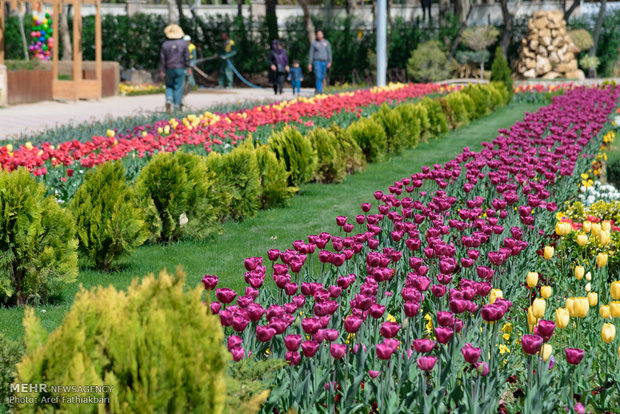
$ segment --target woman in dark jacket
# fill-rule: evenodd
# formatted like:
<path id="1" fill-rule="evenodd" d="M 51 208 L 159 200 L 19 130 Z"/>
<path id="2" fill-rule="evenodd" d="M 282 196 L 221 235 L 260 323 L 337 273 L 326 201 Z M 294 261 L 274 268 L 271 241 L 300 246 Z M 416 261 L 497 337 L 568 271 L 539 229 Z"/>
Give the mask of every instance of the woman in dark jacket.
<path id="1" fill-rule="evenodd" d="M 270 72 L 269 77 L 271 83 L 272 83 L 275 94 L 282 94 L 283 90 L 283 86 L 286 74 L 289 70 L 288 59 L 286 52 L 284 50 L 280 41 L 276 39 L 272 44 L 272 48 L 269 55 Z"/>

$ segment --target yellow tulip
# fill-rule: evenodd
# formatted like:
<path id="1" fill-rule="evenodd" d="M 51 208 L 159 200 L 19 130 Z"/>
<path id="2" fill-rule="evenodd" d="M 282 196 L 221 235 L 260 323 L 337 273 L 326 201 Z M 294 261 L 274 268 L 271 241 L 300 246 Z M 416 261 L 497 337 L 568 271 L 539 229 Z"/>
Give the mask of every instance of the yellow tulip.
<path id="1" fill-rule="evenodd" d="M 573 303 L 574 313 L 576 317 L 578 317 L 585 318 L 587 315 L 590 307 L 589 304 L 588 299 L 585 297 L 579 297 L 575 298 Z"/>
<path id="2" fill-rule="evenodd" d="M 610 310 L 610 306 L 606 305 L 602 305 L 599 309 L 600 316 L 604 319 L 606 319 L 610 318 L 611 315 Z"/>
<path id="3" fill-rule="evenodd" d="M 579 246 L 582 247 L 586 245 L 588 241 L 588 236 L 584 234 L 579 234 L 576 239 Z"/>
<path id="4" fill-rule="evenodd" d="M 609 231 L 601 231 L 599 235 L 598 234 L 599 243 L 602 245 L 607 245 L 610 241 L 610 235 Z"/>
<path id="5" fill-rule="evenodd" d="M 529 272 L 527 275 L 526 280 L 527 284 L 530 288 L 534 288 L 538 283 L 538 279 L 539 277 L 538 273 L 534 272 Z"/>
<path id="6" fill-rule="evenodd" d="M 544 286 L 542 287 L 541 288 L 541 295 L 544 299 L 548 299 L 552 294 L 553 290 L 552 287 L 548 286 Z"/>
<path id="7" fill-rule="evenodd" d="M 547 260 L 549 260 L 553 257 L 554 253 L 554 247 L 550 246 L 545 246 L 544 249 L 544 258 Z"/>
<path id="8" fill-rule="evenodd" d="M 611 230 L 611 222 L 608 220 L 606 220 L 602 222 L 601 225 L 602 230 L 608 232 Z"/>
<path id="9" fill-rule="evenodd" d="M 587 297 L 590 307 L 595 307 L 598 303 L 598 294 L 595 292 L 592 292 L 588 293 Z"/>
<path id="10" fill-rule="evenodd" d="M 542 357 L 545 362 L 549 359 L 552 353 L 552 346 L 549 344 L 547 343 L 543 345 L 542 350 Z"/>
<path id="11" fill-rule="evenodd" d="M 493 304 L 499 298 L 503 298 L 503 292 L 499 289 L 492 289 L 489 296 L 489 300 L 490 304 Z"/>
<path id="12" fill-rule="evenodd" d="M 569 322 L 570 318 L 569 312 L 567 309 L 563 308 L 558 308 L 555 313 L 555 321 L 556 325 L 559 329 L 563 329 L 566 328 Z"/>
<path id="13" fill-rule="evenodd" d="M 601 333 L 602 340 L 607 344 L 612 343 L 615 337 L 616 331 L 615 325 L 614 325 L 610 323 L 605 323 L 602 328 Z"/>
<path id="14" fill-rule="evenodd" d="M 614 281 L 611 285 L 610 291 L 612 299 L 615 300 L 620 300 L 620 281 Z"/>
<path id="15" fill-rule="evenodd" d="M 591 281 L 592 277 L 591 272 L 587 272 L 585 276 L 585 277 L 587 281 Z"/>
<path id="16" fill-rule="evenodd" d="M 591 290 L 591 283 L 587 283 L 585 287 L 585 291 L 588 292 L 592 291 Z"/>
<path id="17" fill-rule="evenodd" d="M 592 223 L 591 230 L 592 234 L 596 237 L 598 237 L 601 231 L 601 227 L 600 223 Z"/>
<path id="18" fill-rule="evenodd" d="M 565 307 L 571 317 L 573 317 L 575 316 L 574 309 L 574 299 L 576 298 L 567 298 L 565 303 Z"/>
<path id="19" fill-rule="evenodd" d="M 111 129 L 107 129 L 106 131 L 106 135 L 109 139 L 110 138 L 114 137 L 115 133 L 115 131 Z"/>
<path id="20" fill-rule="evenodd" d="M 591 230 L 591 224 L 593 224 L 589 221 L 584 221 L 583 224 L 583 230 L 585 233 L 589 233 Z"/>
<path id="21" fill-rule="evenodd" d="M 536 319 L 540 319 L 544 316 L 546 308 L 546 303 L 544 299 L 540 298 L 536 298 L 533 303 L 532 306 L 532 311 L 533 315 Z"/>
<path id="22" fill-rule="evenodd" d="M 536 323 L 537 322 L 537 318 L 534 316 L 532 307 L 531 305 L 528 309 L 527 314 L 528 324 L 533 327 Z M 532 331 L 532 329 L 529 330 Z"/>
<path id="23" fill-rule="evenodd" d="M 575 277 L 577 280 L 581 280 L 584 276 L 585 270 L 583 266 L 576 266 L 574 272 Z"/>
<path id="24" fill-rule="evenodd" d="M 608 258 L 608 254 L 606 253 L 598 253 L 598 254 L 596 258 L 596 262 L 599 268 L 600 267 L 605 267 L 607 264 Z"/>
<path id="25" fill-rule="evenodd" d="M 609 303 L 610 310 L 612 317 L 616 318 L 620 317 L 620 302 L 616 301 Z"/>
<path id="26" fill-rule="evenodd" d="M 559 236 L 564 236 L 570 233 L 571 229 L 571 227 L 570 223 L 562 222 L 558 222 L 555 227 L 556 233 Z"/>

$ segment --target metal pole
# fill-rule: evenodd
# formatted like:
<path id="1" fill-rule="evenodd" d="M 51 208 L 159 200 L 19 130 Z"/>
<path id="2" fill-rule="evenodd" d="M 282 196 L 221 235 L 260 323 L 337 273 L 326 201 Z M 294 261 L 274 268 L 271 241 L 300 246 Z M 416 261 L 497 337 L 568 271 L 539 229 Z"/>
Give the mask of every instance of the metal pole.
<path id="1" fill-rule="evenodd" d="M 386 42 L 387 32 L 387 0 L 377 0 L 377 35 L 376 46 L 377 68 L 377 87 L 385 86 L 386 82 L 387 52 L 387 46 Z"/>

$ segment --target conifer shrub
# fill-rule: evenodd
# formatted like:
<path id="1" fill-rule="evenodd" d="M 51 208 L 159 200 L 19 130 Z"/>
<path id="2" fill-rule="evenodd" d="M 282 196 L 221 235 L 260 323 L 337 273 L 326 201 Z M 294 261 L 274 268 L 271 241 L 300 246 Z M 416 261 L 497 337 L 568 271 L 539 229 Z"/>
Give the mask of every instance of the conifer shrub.
<path id="1" fill-rule="evenodd" d="M 330 133 L 334 136 L 335 141 L 345 162 L 345 169 L 347 174 L 355 174 L 353 173 L 364 171 L 367 164 L 364 153 L 353 137 L 350 134 L 347 130 L 335 124 L 333 124 L 329 129 Z"/>
<path id="2" fill-rule="evenodd" d="M 23 346 L 19 343 L 11 340 L 0 334 L 0 412 L 9 412 L 7 401 L 7 399 L 10 395 L 10 384 L 13 383 L 16 371 L 16 364 L 22 359 L 23 351 Z"/>
<path id="3" fill-rule="evenodd" d="M 443 113 L 441 104 L 437 99 L 424 98 L 418 103 L 425 107 L 427 111 L 429 123 L 428 131 L 430 137 L 437 138 L 448 131 L 448 124 L 446 115 Z"/>
<path id="4" fill-rule="evenodd" d="M 84 182 L 77 191 L 70 205 L 76 221 L 77 234 L 79 239 L 79 250 L 88 257 L 98 269 L 109 270 L 112 266 L 114 261 L 130 253 L 148 239 L 148 233 L 144 219 L 143 210 L 139 208 L 133 189 L 126 183 L 124 169 L 119 161 L 109 162 L 87 172 Z"/>
<path id="5" fill-rule="evenodd" d="M 445 52 L 441 48 L 441 44 L 437 41 L 433 40 L 424 43 L 420 43 L 412 53 L 406 64 L 406 68 L 408 76 L 418 82 L 434 82 L 448 78 L 450 71 L 448 58 Z"/>
<path id="6" fill-rule="evenodd" d="M 469 96 L 472 100 L 475 108 L 474 117 L 473 119 L 477 119 L 487 114 L 490 110 L 488 104 L 486 100 L 486 96 L 478 85 L 468 85 L 460 91 Z"/>
<path id="7" fill-rule="evenodd" d="M 289 185 L 298 187 L 310 181 L 313 177 L 318 164 L 318 159 L 310 141 L 302 136 L 299 131 L 287 125 L 283 130 L 272 135 L 268 141 L 268 145 L 282 163 L 283 162 L 289 175 Z"/>
<path id="8" fill-rule="evenodd" d="M 447 95 L 445 99 L 451 108 L 453 115 L 453 128 L 463 125 L 470 123 L 469 112 L 465 103 L 465 97 L 469 98 L 465 95 L 459 92 L 454 92 Z"/>
<path id="9" fill-rule="evenodd" d="M 501 98 L 497 107 L 501 107 L 507 104 L 511 100 L 512 96 L 509 92 L 506 85 L 504 83 L 500 82 L 491 82 L 490 86 L 499 96 Z"/>
<path id="10" fill-rule="evenodd" d="M 385 152 L 387 151 L 387 139 L 385 131 L 381 125 L 369 118 L 363 118 L 354 122 L 347 128 L 347 132 L 352 136 L 362 150 L 366 158 L 367 162 L 377 162 L 383 160 Z"/>
<path id="11" fill-rule="evenodd" d="M 273 207 L 287 206 L 289 200 L 299 189 L 288 185 L 288 173 L 283 163 L 278 160 L 274 152 L 266 145 L 259 145 L 256 149 L 256 155 L 260 181 L 260 190 L 259 199 L 261 208 L 265 209 Z"/>
<path id="12" fill-rule="evenodd" d="M 402 150 L 403 142 L 403 122 L 399 112 L 390 108 L 387 104 L 383 104 L 381 107 L 371 118 L 376 122 L 383 127 L 386 135 L 387 145 L 387 153 L 399 154 Z"/>
<path id="13" fill-rule="evenodd" d="M 493 63 L 491 69 L 491 82 L 500 82 L 505 85 L 507 96 L 506 103 L 511 99 L 514 93 L 513 90 L 513 83 L 512 74 L 507 60 L 504 56 L 502 52 L 501 47 L 498 46 L 496 49 L 494 58 Z"/>
<path id="14" fill-rule="evenodd" d="M 323 183 L 342 182 L 346 176 L 346 163 L 336 141 L 336 137 L 329 131 L 323 128 L 316 128 L 309 132 L 307 137 L 310 141 L 318 157 L 318 165 L 312 180 Z"/>
<path id="15" fill-rule="evenodd" d="M 422 123 L 423 121 L 421 111 L 424 116 L 426 112 L 425 108 L 423 111 L 418 110 L 420 107 L 412 103 L 404 103 L 395 107 L 395 110 L 399 112 L 403 127 L 403 145 L 409 148 L 415 148 L 419 143 L 422 131 Z M 426 119 L 426 123 L 428 123 L 428 119 Z"/>
<path id="16" fill-rule="evenodd" d="M 223 155 L 215 152 L 210 153 L 207 159 L 207 166 L 209 170 L 215 173 L 216 179 L 216 192 L 224 194 L 229 194 L 231 198 L 229 213 L 231 218 L 236 221 L 240 221 L 247 217 L 251 217 L 255 215 L 260 206 L 260 178 L 257 160 L 256 153 L 252 146 L 247 144 L 248 140 L 246 140 L 246 144 L 241 145 L 234 149 L 229 153 Z"/>
<path id="17" fill-rule="evenodd" d="M 435 99 L 437 100 L 441 106 L 441 112 L 445 115 L 448 129 L 455 129 L 459 123 L 456 117 L 455 111 L 448 100 L 444 97 L 440 97 Z"/>
<path id="18" fill-rule="evenodd" d="M 44 185 L 37 182 L 33 176 L 25 169 L 19 169 L 10 173 L 0 168 L 0 236 L 0 303 L 7 305 L 24 305 L 28 303 L 42 303 L 59 293 L 62 285 L 75 281 L 78 269 L 77 242 L 75 235 L 75 225 L 71 212 L 60 207 L 53 197 L 44 197 L 46 191 Z"/>
<path id="19" fill-rule="evenodd" d="M 149 239 L 156 242 L 168 242 L 184 238 L 204 239 L 220 231 L 221 223 L 232 196 L 228 193 L 216 192 L 216 177 L 214 172 L 208 170 L 205 158 L 198 155 L 177 152 L 173 153 L 157 153 L 141 171 L 136 181 L 136 194 L 147 212 L 146 219 L 151 234 Z"/>
<path id="20" fill-rule="evenodd" d="M 107 385 L 113 387 L 108 404 L 90 407 L 90 410 L 117 413 L 143 412 L 206 413 L 222 413 L 226 398 L 225 383 L 228 355 L 223 342 L 223 332 L 218 318 L 210 314 L 201 300 L 202 288 L 184 289 L 185 277 L 180 271 L 173 277 L 162 271 L 157 279 L 151 274 L 140 281 L 136 278 L 126 292 L 117 290 L 112 286 L 80 291 L 62 323 L 49 335 L 31 308 L 27 309 L 24 320 L 26 351 L 24 358 L 17 366 L 16 383 L 29 383 Z M 58 403 L 46 404 L 40 403 L 18 406 L 19 410 L 33 412 L 50 410 L 60 412 L 88 412 L 88 406 L 65 403 L 61 397 Z M 47 394 L 33 393 L 17 393 L 19 397 L 32 397 L 39 401 L 41 396 L 52 397 L 60 394 L 48 390 Z M 93 392 L 80 395 L 106 398 L 106 394 Z"/>

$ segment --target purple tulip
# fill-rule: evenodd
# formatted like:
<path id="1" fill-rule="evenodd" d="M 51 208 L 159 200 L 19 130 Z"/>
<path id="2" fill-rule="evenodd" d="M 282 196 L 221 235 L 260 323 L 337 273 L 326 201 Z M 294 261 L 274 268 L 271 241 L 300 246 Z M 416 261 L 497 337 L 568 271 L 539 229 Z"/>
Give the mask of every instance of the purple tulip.
<path id="1" fill-rule="evenodd" d="M 454 324 L 455 317 L 452 313 L 445 311 L 441 311 L 437 312 L 437 322 L 439 326 L 444 327 L 452 327 Z"/>
<path id="2" fill-rule="evenodd" d="M 382 343 L 378 343 L 376 346 L 376 353 L 378 358 L 382 360 L 386 360 L 390 359 L 391 356 L 395 350 L 393 348 L 390 344 L 387 344 L 383 342 Z"/>
<path id="3" fill-rule="evenodd" d="M 256 327 L 257 339 L 261 342 L 269 342 L 273 337 L 276 333 L 276 331 L 273 327 L 267 326 L 263 326 L 257 325 Z"/>
<path id="4" fill-rule="evenodd" d="M 235 362 L 237 362 L 241 360 L 245 357 L 245 350 L 241 347 L 237 347 L 230 350 L 231 353 Z"/>
<path id="5" fill-rule="evenodd" d="M 431 371 L 434 367 L 434 366 L 437 361 L 437 357 L 433 356 L 420 356 L 417 361 L 418 368 L 424 371 Z"/>
<path id="6" fill-rule="evenodd" d="M 237 295 L 236 294 L 233 289 L 225 288 L 220 288 L 216 290 L 216 296 L 221 303 L 228 304 L 232 302 Z"/>
<path id="7" fill-rule="evenodd" d="M 384 315 L 385 311 L 385 306 L 377 304 L 373 304 L 370 308 L 369 312 L 371 317 L 375 319 L 379 319 L 380 318 Z"/>
<path id="8" fill-rule="evenodd" d="M 314 356 L 317 352 L 320 346 L 320 344 L 314 341 L 310 340 L 308 341 L 304 341 L 301 345 L 302 353 L 303 351 L 304 356 L 309 358 Z"/>
<path id="9" fill-rule="evenodd" d="M 544 342 L 548 342 L 553 334 L 556 325 L 553 321 L 541 319 L 539 323 L 534 329 L 534 333 L 542 337 Z"/>
<path id="10" fill-rule="evenodd" d="M 579 365 L 581 362 L 586 352 L 582 349 L 574 348 L 566 348 L 565 350 L 565 354 L 567 362 L 572 365 Z"/>
<path id="11" fill-rule="evenodd" d="M 233 314 L 231 311 L 227 310 L 221 310 L 219 313 L 220 321 L 222 325 L 222 326 L 226 327 L 227 326 L 231 326 L 233 322 Z"/>
<path id="12" fill-rule="evenodd" d="M 246 328 L 250 322 L 250 320 L 244 315 L 238 314 L 233 317 L 232 325 L 233 329 L 237 332 L 243 332 Z"/>
<path id="13" fill-rule="evenodd" d="M 219 281 L 218 277 L 214 275 L 204 275 L 201 281 L 203 283 L 205 290 L 213 290 L 217 285 Z"/>
<path id="14" fill-rule="evenodd" d="M 475 367 L 479 375 L 483 377 L 487 376 L 490 372 L 488 363 L 483 361 L 482 361 L 475 363 Z"/>
<path id="15" fill-rule="evenodd" d="M 291 366 L 296 366 L 300 363 L 301 359 L 301 355 L 296 351 L 288 351 L 285 356 L 285 360 L 288 361 Z"/>
<path id="16" fill-rule="evenodd" d="M 280 251 L 277 249 L 271 249 L 267 252 L 269 260 L 273 262 L 277 261 L 280 255 Z"/>
<path id="17" fill-rule="evenodd" d="M 362 318 L 354 316 L 348 316 L 344 323 L 344 328 L 346 332 L 351 333 L 356 333 L 359 329 L 360 328 L 363 321 Z"/>
<path id="18" fill-rule="evenodd" d="M 543 343 L 543 338 L 538 335 L 523 335 L 521 339 L 521 343 L 523 351 L 528 354 L 531 355 L 538 353 Z"/>
<path id="19" fill-rule="evenodd" d="M 445 327 L 436 327 L 435 329 L 435 333 L 437 340 L 440 344 L 447 344 L 453 336 L 454 332 L 451 328 Z"/>
<path id="20" fill-rule="evenodd" d="M 433 295 L 434 296 L 438 298 L 442 297 L 446 294 L 447 290 L 446 286 L 436 284 L 431 286 L 431 292 Z"/>
<path id="21" fill-rule="evenodd" d="M 343 358 L 346 353 L 346 345 L 342 344 L 333 343 L 331 344 L 330 345 L 330 353 L 335 360 L 339 360 Z"/>
<path id="22" fill-rule="evenodd" d="M 399 324 L 395 322 L 389 322 L 389 321 L 383 323 L 380 328 L 380 334 L 385 338 L 392 338 L 396 336 L 400 328 Z"/>
<path id="23" fill-rule="evenodd" d="M 415 349 L 418 353 L 428 353 L 432 351 L 436 344 L 436 342 L 426 338 L 422 339 L 414 339 L 413 341 L 413 345 Z"/>
<path id="24" fill-rule="evenodd" d="M 369 370 L 368 373 L 371 379 L 372 377 L 373 379 L 377 377 L 380 373 L 379 371 L 373 370 Z"/>
<path id="25" fill-rule="evenodd" d="M 217 302 L 212 302 L 210 305 L 210 309 L 213 315 L 218 314 L 221 308 L 221 303 Z"/>
<path id="26" fill-rule="evenodd" d="M 243 341 L 244 340 L 240 337 L 235 335 L 232 335 L 227 338 L 227 347 L 229 351 L 242 345 Z"/>
<path id="27" fill-rule="evenodd" d="M 284 340 L 285 347 L 291 352 L 296 351 L 298 350 L 301 344 L 302 340 L 302 336 L 298 334 L 290 334 L 285 337 Z"/>
<path id="28" fill-rule="evenodd" d="M 488 322 L 494 322 L 501 319 L 505 312 L 502 307 L 494 304 L 489 305 L 483 305 L 480 312 L 483 319 Z"/>
<path id="29" fill-rule="evenodd" d="M 470 363 L 471 364 L 475 364 L 478 360 L 480 356 L 481 352 L 481 348 L 477 348 L 473 347 L 470 343 L 466 343 L 464 347 L 461 350 L 461 351 L 466 362 Z"/>

